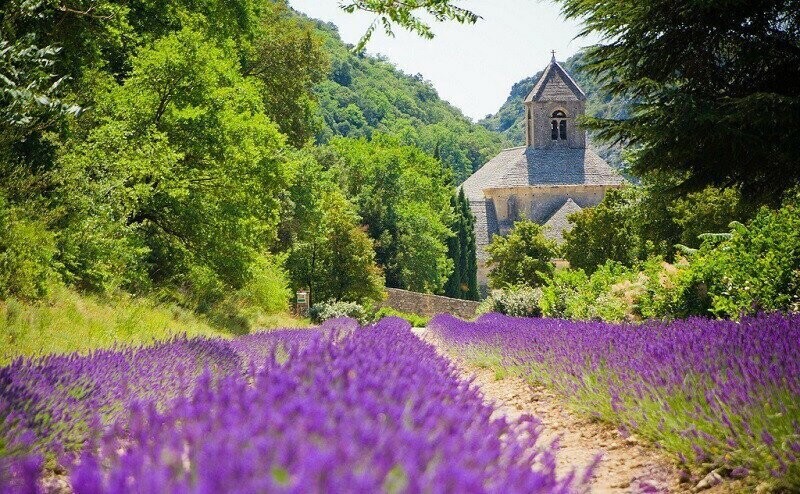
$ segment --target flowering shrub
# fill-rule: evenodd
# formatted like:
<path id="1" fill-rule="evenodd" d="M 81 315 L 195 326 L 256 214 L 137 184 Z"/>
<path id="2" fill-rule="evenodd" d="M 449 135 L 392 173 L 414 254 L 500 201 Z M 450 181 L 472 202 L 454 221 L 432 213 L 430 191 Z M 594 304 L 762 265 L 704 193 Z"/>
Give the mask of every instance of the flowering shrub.
<path id="1" fill-rule="evenodd" d="M 362 322 L 366 319 L 366 312 L 363 306 L 355 302 L 351 302 L 332 300 L 331 301 L 316 303 L 310 310 L 310 316 L 313 321 L 318 322 L 324 322 L 331 319 L 346 317 L 352 318 Z"/>
<path id="2" fill-rule="evenodd" d="M 532 288 L 524 286 L 513 286 L 504 289 L 496 290 L 492 290 L 489 296 L 478 306 L 477 313 L 482 314 L 494 312 L 517 317 L 536 317 L 541 316 L 542 312 L 540 306 L 540 301 L 542 297 L 542 290 L 538 288 Z"/>
<path id="3" fill-rule="evenodd" d="M 688 467 L 718 467 L 759 478 L 773 478 L 777 484 L 796 488 L 800 485 L 800 358 L 800 316 L 762 315 L 737 322 L 696 319 L 666 323 L 651 322 L 639 326 L 546 319 L 517 319 L 490 313 L 471 323 L 448 316 L 436 316 L 428 327 L 465 356 L 481 362 L 497 362 L 505 369 L 560 391 L 579 410 L 651 439 L 676 455 Z"/>
<path id="4" fill-rule="evenodd" d="M 64 357 L 57 368 L 92 383 L 102 382 L 103 392 L 90 385 L 90 399 L 59 389 L 69 385 L 64 380 L 49 388 L 58 391 L 65 410 L 103 408 L 118 398 L 127 405 L 105 426 L 89 421 L 90 434 L 78 461 L 66 464 L 74 492 L 388 492 L 450 491 L 457 492 L 571 492 L 581 489 L 591 472 L 580 478 L 570 475 L 556 479 L 554 448 L 537 444 L 539 422 L 528 415 L 514 421 L 492 417 L 494 410 L 472 384 L 459 379 L 456 367 L 411 333 L 408 323 L 398 318 L 387 318 L 368 328 L 358 329 L 352 321 L 335 320 L 319 330 L 289 331 L 251 335 L 232 341 L 184 340 L 136 352 L 103 352 L 87 357 Z M 20 360 L 4 370 L 0 392 L 0 411 L 12 409 L 36 434 L 40 425 L 25 407 L 40 386 L 26 379 L 52 377 L 48 366 Z M 42 471 L 37 454 L 0 462 L 0 492 L 26 492 Z M 62 413 L 53 423 L 67 423 L 74 418 Z M 129 370 L 138 364 L 146 375 L 139 377 Z M 11 393 L 18 402 L 7 407 Z M 105 362 L 94 366 L 95 357 Z"/>

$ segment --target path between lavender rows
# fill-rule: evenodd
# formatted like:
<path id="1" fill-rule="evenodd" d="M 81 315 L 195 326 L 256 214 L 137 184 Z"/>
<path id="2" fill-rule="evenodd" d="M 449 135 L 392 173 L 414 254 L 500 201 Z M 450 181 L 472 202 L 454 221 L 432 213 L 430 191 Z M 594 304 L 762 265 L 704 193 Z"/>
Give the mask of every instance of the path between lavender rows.
<path id="1" fill-rule="evenodd" d="M 634 436 L 625 439 L 616 428 L 578 415 L 569 411 L 560 398 L 543 387 L 532 387 L 518 377 L 508 376 L 498 380 L 493 371 L 476 367 L 447 352 L 446 347 L 426 328 L 413 328 L 413 332 L 419 337 L 435 346 L 439 353 L 451 360 L 461 371 L 464 378 L 474 377 L 474 383 L 479 386 L 486 400 L 494 405 L 498 414 L 513 419 L 525 414 L 530 414 L 541 420 L 543 426 L 541 440 L 547 443 L 559 439 L 558 467 L 561 476 L 574 467 L 585 469 L 598 454 L 603 456 L 592 480 L 591 487 L 593 493 L 616 493 L 639 492 L 654 488 L 659 492 L 694 492 L 693 485 L 679 483 L 679 473 L 668 458 L 654 448 L 640 441 Z M 702 492 L 710 494 L 720 494 L 733 492 L 731 485 L 722 484 Z"/>

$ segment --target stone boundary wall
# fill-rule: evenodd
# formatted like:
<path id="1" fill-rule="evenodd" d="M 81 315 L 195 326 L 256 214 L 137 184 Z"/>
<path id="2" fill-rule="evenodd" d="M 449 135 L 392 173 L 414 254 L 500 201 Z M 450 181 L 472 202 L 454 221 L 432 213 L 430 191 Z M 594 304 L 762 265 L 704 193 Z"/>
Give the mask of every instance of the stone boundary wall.
<path id="1" fill-rule="evenodd" d="M 399 311 L 417 314 L 422 316 L 429 317 L 441 313 L 448 313 L 464 319 L 473 319 L 479 303 L 475 301 L 462 300 L 442 296 L 418 293 L 400 289 L 388 288 L 386 290 L 388 298 L 379 305 L 383 307 L 389 307 Z"/>

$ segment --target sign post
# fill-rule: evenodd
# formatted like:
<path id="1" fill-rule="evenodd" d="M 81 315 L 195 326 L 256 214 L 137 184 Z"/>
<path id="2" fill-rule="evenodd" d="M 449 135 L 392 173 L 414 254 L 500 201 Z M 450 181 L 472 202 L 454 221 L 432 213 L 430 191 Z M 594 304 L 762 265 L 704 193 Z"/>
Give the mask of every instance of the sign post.
<path id="1" fill-rule="evenodd" d="M 308 293 L 305 289 L 297 290 L 296 297 L 296 314 L 299 316 L 304 317 L 308 316 L 309 308 L 309 300 Z"/>

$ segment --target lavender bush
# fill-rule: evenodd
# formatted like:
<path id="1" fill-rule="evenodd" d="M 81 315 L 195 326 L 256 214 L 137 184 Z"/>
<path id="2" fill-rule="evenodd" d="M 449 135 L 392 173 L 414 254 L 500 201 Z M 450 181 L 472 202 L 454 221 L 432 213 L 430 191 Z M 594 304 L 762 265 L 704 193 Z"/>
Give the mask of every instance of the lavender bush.
<path id="1" fill-rule="evenodd" d="M 428 327 L 468 360 L 497 368 L 501 372 L 512 372 L 560 391 L 578 410 L 616 424 L 626 431 L 643 435 L 676 455 L 686 466 L 698 469 L 722 468 L 735 476 L 751 475 L 752 479 L 769 479 L 778 486 L 800 487 L 800 316 L 762 315 L 737 322 L 691 319 L 667 324 L 652 322 L 640 326 L 544 319 L 521 319 L 491 313 L 470 324 L 450 316 L 436 316 Z"/>
<path id="2" fill-rule="evenodd" d="M 81 455 L 66 466 L 75 493 L 134 492 L 574 492 L 582 489 L 589 475 L 556 479 L 554 447 L 537 444 L 539 422 L 528 416 L 512 422 L 494 417 L 476 387 L 460 379 L 452 364 L 411 333 L 408 323 L 393 317 L 361 330 L 349 321 L 337 321 L 317 330 L 256 334 L 228 342 L 209 340 L 176 341 L 153 349 L 126 354 L 120 371 L 101 366 L 102 387 L 122 388 L 80 404 L 81 409 L 103 408 L 105 401 L 127 404 L 105 426 L 90 420 Z M 0 468 L 0 491 L 18 492 L 36 488 L 41 464 L 36 454 L 7 461 L 7 469 Z M 178 377 L 155 370 L 150 372 L 152 394 L 128 391 L 146 383 L 146 379 L 128 375 L 139 357 L 138 364 L 166 370 L 177 364 L 159 360 L 192 362 Z M 0 389 L 0 403 L 7 403 L 8 390 L 38 390 L 18 373 L 36 367 L 36 363 L 19 361 L 4 370 L 12 385 Z M 66 358 L 60 368 L 95 378 L 91 358 L 115 359 L 100 352 L 90 357 Z M 41 437 L 40 424 L 15 405 L 11 414 Z M 186 349 L 194 344 L 206 349 L 213 365 L 203 365 Z M 57 424 L 71 419 L 60 415 Z"/>

